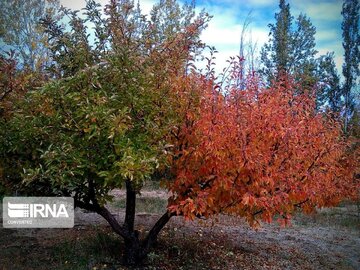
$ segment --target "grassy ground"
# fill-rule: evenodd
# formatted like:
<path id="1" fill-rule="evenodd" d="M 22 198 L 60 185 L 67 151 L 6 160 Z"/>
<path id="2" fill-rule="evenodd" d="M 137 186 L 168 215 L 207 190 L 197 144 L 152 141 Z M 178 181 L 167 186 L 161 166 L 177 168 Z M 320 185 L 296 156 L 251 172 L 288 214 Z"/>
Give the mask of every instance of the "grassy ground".
<path id="1" fill-rule="evenodd" d="M 137 198 L 136 205 L 136 212 L 139 213 L 147 213 L 154 214 L 158 213 L 159 214 L 165 212 L 167 204 L 167 200 L 157 198 L 153 197 L 139 197 L 141 198 Z M 125 209 L 126 202 L 125 198 L 121 198 L 121 199 L 115 201 L 113 204 L 114 207 L 122 209 Z"/>
<path id="2" fill-rule="evenodd" d="M 360 219 L 357 215 L 357 205 L 347 204 L 338 208 L 321 210 L 318 214 L 310 216 L 299 215 L 295 217 L 292 227 L 280 230 L 277 225 L 266 225 L 257 231 L 252 230 L 241 220 L 236 218 L 221 216 L 219 221 L 213 227 L 211 221 L 203 223 L 194 222 L 186 223 L 180 218 L 173 219 L 161 233 L 158 244 L 149 255 L 146 264 L 139 269 L 299 269 L 360 269 Z M 85 218 L 72 229 L 0 229 L 0 269 L 4 270 L 53 269 L 65 270 L 88 269 L 126 269 L 121 263 L 123 244 L 122 240 L 99 218 L 90 219 L 89 214 L 79 213 Z M 140 197 L 137 202 L 137 211 L 141 213 L 137 218 L 137 227 L 142 231 L 148 230 L 165 208 L 167 200 L 163 197 L 151 197 Z M 120 196 L 110 206 L 121 214 L 125 205 L 124 197 Z"/>

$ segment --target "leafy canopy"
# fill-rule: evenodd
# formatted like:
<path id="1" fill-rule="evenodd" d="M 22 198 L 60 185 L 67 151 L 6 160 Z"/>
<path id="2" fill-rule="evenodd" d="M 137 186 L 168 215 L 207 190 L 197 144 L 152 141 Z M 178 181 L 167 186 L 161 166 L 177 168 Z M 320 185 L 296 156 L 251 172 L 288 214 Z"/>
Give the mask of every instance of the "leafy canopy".
<path id="1" fill-rule="evenodd" d="M 116 187 L 121 187 L 125 180 L 131 181 L 134 189 L 139 191 L 145 180 L 160 174 L 167 169 L 167 149 L 170 144 L 170 132 L 181 120 L 177 112 L 184 109 L 186 102 L 180 103 L 177 94 L 171 88 L 175 79 L 185 75 L 190 68 L 187 63 L 191 62 L 193 57 L 203 46 L 199 39 L 199 35 L 209 18 L 205 12 L 196 17 L 192 7 L 187 5 L 181 8 L 176 2 L 168 0 L 154 6 L 150 21 L 142 14 L 140 8 L 133 5 L 132 1 L 111 1 L 105 8 L 106 19 L 100 16 L 99 6 L 93 1 L 89 1 L 87 5 L 88 18 L 84 20 L 77 17 L 76 13 L 64 10 L 64 14 L 71 17 L 71 31 L 67 32 L 48 17 L 42 21 L 49 35 L 52 52 L 59 78 L 34 91 L 30 91 L 10 121 L 1 121 L 7 128 L 2 130 L 1 152 L 4 159 L 4 184 L 29 193 L 75 194 L 76 201 L 87 202 L 94 196 L 103 205 L 108 198 L 107 192 Z M 97 26 L 95 46 L 91 46 L 85 23 L 88 19 Z M 174 22 L 171 28 L 164 28 L 168 21 Z M 94 188 L 93 194 L 89 194 L 89 185 Z"/>
<path id="2" fill-rule="evenodd" d="M 316 104 L 309 91 L 295 93 L 294 89 L 299 89 L 299 83 L 286 76 L 278 78 L 270 87 L 264 87 L 256 77 L 248 77 L 246 89 L 241 91 L 236 87 L 238 79 L 236 72 L 230 74 L 225 84 L 216 83 L 210 58 L 208 74 L 202 74 L 194 68 L 193 59 L 203 47 L 198 38 L 209 18 L 204 12 L 196 18 L 189 5 L 180 9 L 175 1 L 161 1 L 152 11 L 150 20 L 141 14 L 141 10 L 130 1 L 112 1 L 105 7 L 106 17 L 101 17 L 96 2 L 89 1 L 87 7 L 88 18 L 96 27 L 96 46 L 90 46 L 84 21 L 70 12 L 72 30 L 67 32 L 47 17 L 43 22 L 51 38 L 50 42 L 59 78 L 28 94 L 11 119 L 1 122 L 1 148 L 4 171 L 2 181 L 7 185 L 31 194 L 52 194 L 74 196 L 79 205 L 87 207 L 105 205 L 110 190 L 121 187 L 126 181 L 129 192 L 139 192 L 145 180 L 163 178 L 172 194 L 168 207 L 169 215 L 182 215 L 189 219 L 223 213 L 245 216 L 252 225 L 260 218 L 269 222 L 277 214 L 287 220 L 297 207 L 307 211 L 324 206 L 334 205 L 344 198 L 355 198 L 359 182 L 354 177 L 358 161 L 347 152 L 348 144 L 342 136 L 340 123 L 323 113 L 316 112 Z"/>
<path id="3" fill-rule="evenodd" d="M 314 211 L 316 207 L 333 206 L 344 198 L 356 198 L 360 182 L 354 178 L 354 173 L 358 168 L 356 153 L 347 153 L 348 145 L 341 132 L 341 124 L 328 115 L 316 112 L 316 105 L 312 96 L 306 93 L 296 95 L 293 90 L 297 86 L 293 80 L 285 78 L 268 88 L 261 86 L 255 77 L 248 82 L 246 91 L 240 91 L 236 88 L 230 88 L 225 97 L 220 86 L 202 80 L 198 83 L 202 98 L 198 108 L 193 113 L 187 112 L 186 121 L 179 132 L 180 144 L 172 166 L 175 180 L 168 185 L 173 194 L 169 204 L 169 209 L 190 219 L 202 216 L 206 217 L 219 213 L 225 213 L 243 216 L 254 226 L 261 219 L 270 222 L 275 215 L 280 216 L 282 222 L 287 221 L 297 208 L 309 212 Z"/>

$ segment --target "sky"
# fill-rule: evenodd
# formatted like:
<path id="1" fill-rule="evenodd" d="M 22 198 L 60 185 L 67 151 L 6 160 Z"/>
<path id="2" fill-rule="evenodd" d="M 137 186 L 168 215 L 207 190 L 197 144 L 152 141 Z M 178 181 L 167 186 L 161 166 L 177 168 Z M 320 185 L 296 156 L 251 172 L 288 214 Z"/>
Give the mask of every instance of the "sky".
<path id="1" fill-rule="evenodd" d="M 268 39 L 269 29 L 268 24 L 275 22 L 274 16 L 278 9 L 279 0 L 196 0 L 196 7 L 197 11 L 204 9 L 213 17 L 209 24 L 208 28 L 202 34 L 201 39 L 208 45 L 215 46 L 218 51 L 216 63 L 219 71 L 226 66 L 226 61 L 231 56 L 237 55 L 239 51 L 240 36 L 241 30 L 245 20 L 249 16 L 250 24 L 248 28 L 247 40 L 251 40 L 253 44 L 257 44 L 258 52 Z M 342 0 L 288 0 L 292 16 L 295 18 L 301 13 L 306 14 L 316 28 L 316 49 L 319 55 L 329 52 L 335 52 L 335 63 L 340 74 L 343 61 L 342 34 L 341 26 L 342 18 L 341 14 L 342 4 Z M 60 0 L 61 4 L 67 7 L 80 10 L 85 4 L 85 0 Z M 148 14 L 156 0 L 140 0 L 140 6 L 144 13 Z M 107 3 L 107 0 L 97 0 L 102 4 Z"/>

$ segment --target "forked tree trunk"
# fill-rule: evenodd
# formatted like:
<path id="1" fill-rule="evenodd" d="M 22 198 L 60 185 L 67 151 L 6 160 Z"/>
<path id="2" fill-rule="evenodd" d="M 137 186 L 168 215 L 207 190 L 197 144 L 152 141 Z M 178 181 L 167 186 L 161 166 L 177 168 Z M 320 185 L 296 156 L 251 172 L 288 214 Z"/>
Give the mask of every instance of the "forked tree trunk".
<path id="1" fill-rule="evenodd" d="M 141 265 L 144 261 L 146 259 L 147 255 L 156 242 L 159 233 L 171 218 L 174 214 L 166 212 L 155 224 L 150 231 L 144 240 L 140 241 L 138 234 L 135 230 L 133 233 L 133 237 L 125 240 L 125 244 L 124 263 L 128 265 Z"/>
<path id="2" fill-rule="evenodd" d="M 124 239 L 125 245 L 125 249 L 123 261 L 125 265 L 141 265 L 146 258 L 148 253 L 155 243 L 160 232 L 174 214 L 167 212 L 161 216 L 161 217 L 154 225 L 146 237 L 142 240 L 140 240 L 138 231 L 134 229 L 136 199 L 136 193 L 132 186 L 130 181 L 126 181 L 126 211 L 124 224 L 120 225 L 116 219 L 109 211 L 106 207 L 99 205 L 95 197 L 93 197 L 86 202 L 84 202 L 75 198 L 75 205 L 81 208 L 98 213 L 100 215 L 107 221 L 114 231 Z"/>
<path id="3" fill-rule="evenodd" d="M 126 193 L 126 211 L 124 227 L 129 231 L 130 237 L 125 238 L 125 251 L 123 260 L 125 264 L 130 265 L 141 265 L 146 258 L 148 253 L 155 243 L 157 239 L 159 233 L 167 223 L 173 215 L 173 214 L 167 212 L 157 221 L 144 240 L 140 241 L 138 231 L 134 230 L 135 213 L 136 199 L 136 193 L 133 189 L 130 182 L 128 180 L 126 183 L 127 192 Z"/>
<path id="4" fill-rule="evenodd" d="M 124 256 L 123 260 L 126 265 L 134 265 L 141 264 L 143 260 L 141 244 L 140 242 L 138 233 L 134 229 L 135 218 L 136 204 L 136 193 L 132 186 L 131 182 L 128 179 L 126 182 L 126 210 L 125 217 L 124 226 L 129 233 L 129 237 L 124 238 L 125 244 L 125 249 Z"/>
<path id="5" fill-rule="evenodd" d="M 128 238 L 124 240 L 125 242 L 125 250 L 123 260 L 124 264 L 129 265 L 141 265 L 144 261 L 146 259 L 147 255 L 156 242 L 158 234 L 170 219 L 173 214 L 165 213 L 157 222 L 153 227 L 145 239 L 141 241 L 137 232 L 133 231 L 132 235 Z"/>

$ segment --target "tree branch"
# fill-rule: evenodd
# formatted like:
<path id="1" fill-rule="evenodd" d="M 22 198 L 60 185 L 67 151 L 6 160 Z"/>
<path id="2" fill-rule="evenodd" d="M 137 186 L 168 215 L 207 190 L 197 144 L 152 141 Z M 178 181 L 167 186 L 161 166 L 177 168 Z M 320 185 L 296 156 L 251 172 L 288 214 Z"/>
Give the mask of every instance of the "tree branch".
<path id="1" fill-rule="evenodd" d="M 144 240 L 142 244 L 144 254 L 147 254 L 149 250 L 153 245 L 156 241 L 159 233 L 167 223 L 170 219 L 171 217 L 177 215 L 174 213 L 166 212 L 155 224 L 148 234 L 146 238 Z"/>
<path id="2" fill-rule="evenodd" d="M 134 229 L 135 212 L 136 202 L 136 193 L 131 184 L 130 180 L 126 180 L 126 207 L 125 222 L 124 224 L 131 233 Z"/>
<path id="3" fill-rule="evenodd" d="M 79 207 L 86 210 L 93 212 L 95 212 L 102 216 L 110 225 L 115 232 L 121 236 L 126 240 L 131 238 L 131 235 L 129 231 L 125 227 L 121 226 L 114 216 L 112 215 L 106 207 L 95 204 L 85 203 L 81 201 L 77 200 L 75 200 L 75 207 Z"/>

